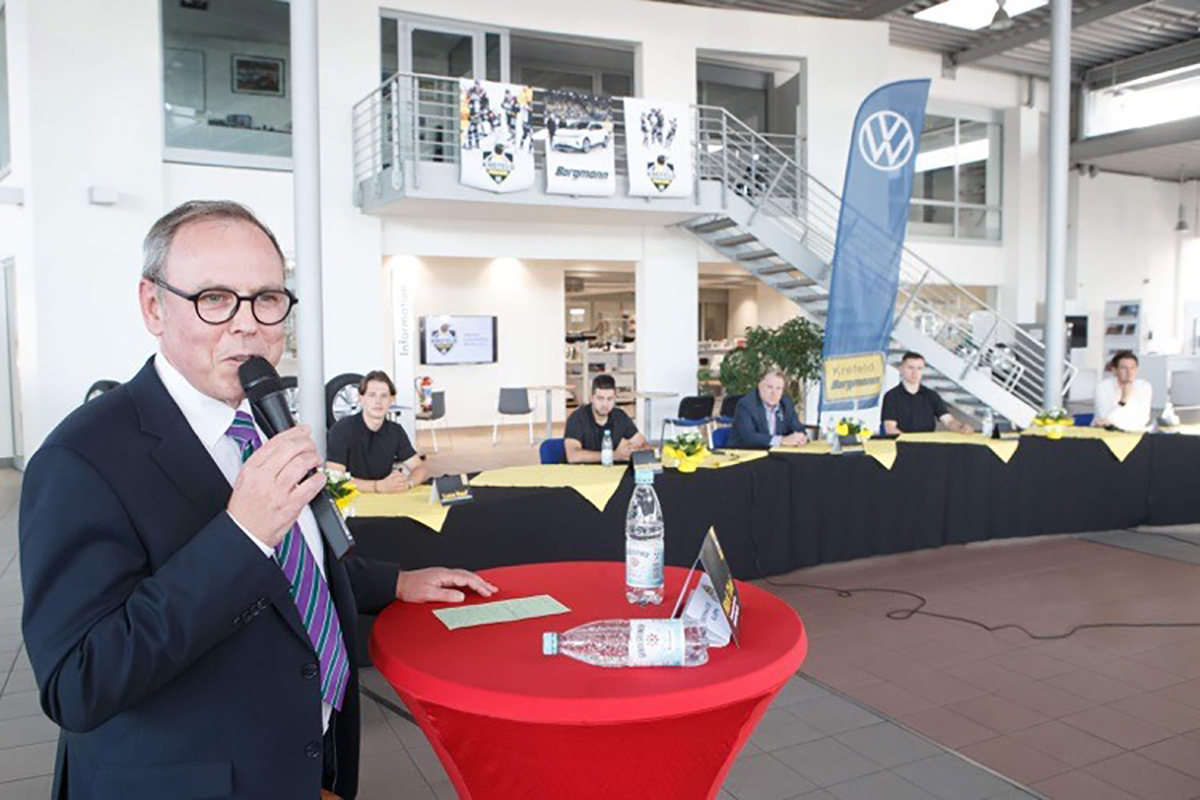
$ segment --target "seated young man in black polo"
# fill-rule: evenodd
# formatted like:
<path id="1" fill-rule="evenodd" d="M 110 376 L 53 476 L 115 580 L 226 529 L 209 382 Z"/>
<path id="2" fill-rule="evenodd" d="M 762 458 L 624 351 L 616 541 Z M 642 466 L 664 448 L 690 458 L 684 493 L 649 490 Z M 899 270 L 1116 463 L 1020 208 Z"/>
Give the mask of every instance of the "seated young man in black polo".
<path id="1" fill-rule="evenodd" d="M 616 407 L 616 386 L 614 378 L 607 374 L 599 374 L 592 381 L 591 402 L 576 409 L 567 420 L 564 443 L 567 461 L 571 463 L 600 463 L 605 430 L 611 434 L 615 461 L 629 461 L 633 452 L 650 447 L 631 419 L 624 411 Z"/>
<path id="2" fill-rule="evenodd" d="M 902 382 L 884 394 L 881 417 L 886 435 L 895 435 L 901 433 L 931 432 L 936 430 L 939 421 L 949 430 L 960 433 L 972 433 L 974 429 L 952 417 L 945 402 L 935 390 L 921 385 L 925 363 L 923 356 L 914 352 L 905 352 L 899 366 Z"/>
<path id="3" fill-rule="evenodd" d="M 328 433 L 327 469 L 349 472 L 359 490 L 365 493 L 387 493 L 402 492 L 423 482 L 427 476 L 420 456 L 411 443 L 403 427 L 386 418 L 396 396 L 395 387 L 387 373 L 376 370 L 365 375 L 359 385 L 361 413 L 346 417 L 335 423 Z"/>

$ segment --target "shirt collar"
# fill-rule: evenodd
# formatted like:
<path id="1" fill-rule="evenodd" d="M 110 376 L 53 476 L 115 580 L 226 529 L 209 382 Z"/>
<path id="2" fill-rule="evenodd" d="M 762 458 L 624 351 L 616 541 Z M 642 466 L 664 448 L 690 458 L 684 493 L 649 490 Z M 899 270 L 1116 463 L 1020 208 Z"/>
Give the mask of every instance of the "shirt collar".
<path id="1" fill-rule="evenodd" d="M 194 387 L 162 354 L 157 353 L 154 360 L 155 369 L 172 399 L 176 402 L 191 427 L 206 448 L 210 449 L 221 441 L 231 426 L 237 411 L 251 412 L 249 401 L 244 398 L 238 409 L 234 409 L 223 402 L 204 394 Z"/>

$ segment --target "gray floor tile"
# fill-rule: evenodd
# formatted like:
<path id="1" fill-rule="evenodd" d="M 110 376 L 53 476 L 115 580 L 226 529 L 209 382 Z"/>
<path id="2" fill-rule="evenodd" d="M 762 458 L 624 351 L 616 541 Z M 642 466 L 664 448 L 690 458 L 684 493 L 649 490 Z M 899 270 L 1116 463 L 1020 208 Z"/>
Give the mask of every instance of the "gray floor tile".
<path id="1" fill-rule="evenodd" d="M 735 763 L 728 776 L 723 788 L 740 800 L 786 800 L 816 789 L 815 785 L 770 756 L 764 754 Z"/>
<path id="2" fill-rule="evenodd" d="M 1013 785 L 996 777 L 985 770 L 952 754 L 945 754 L 896 768 L 894 772 L 904 779 L 925 789 L 943 800 L 982 800 L 1000 795 L 1012 789 Z"/>
<path id="3" fill-rule="evenodd" d="M 438 800 L 458 800 L 459 795 L 450 781 L 446 780 L 433 784 L 431 788 Z"/>
<path id="4" fill-rule="evenodd" d="M 33 692 L 6 694 L 0 698 L 0 720 L 31 716 L 39 716 L 43 714 L 39 701 L 39 693 Z"/>
<path id="5" fill-rule="evenodd" d="M 10 782 L 17 780 L 52 774 L 57 750 L 57 743 L 49 742 L 0 750 L 0 775 Z"/>
<path id="6" fill-rule="evenodd" d="M 781 707 L 790 705 L 794 703 L 817 699 L 822 697 L 829 696 L 830 692 L 812 681 L 797 675 L 792 678 L 787 682 L 773 701 L 773 705 Z"/>
<path id="7" fill-rule="evenodd" d="M 45 717 L 40 715 L 17 718 L 0 721 L 0 749 L 57 741 L 59 734 L 58 726 Z"/>
<path id="8" fill-rule="evenodd" d="M 428 788 L 424 779 L 413 761 L 404 750 L 402 749 L 388 753 L 386 757 L 362 758 L 360 764 L 360 779 L 359 800 L 391 800 L 399 796 L 398 792 L 405 789 Z"/>
<path id="9" fill-rule="evenodd" d="M 934 756 L 942 752 L 941 748 L 891 723 L 884 722 L 879 724 L 856 729 L 836 736 L 837 740 L 884 767 L 891 768 Z"/>
<path id="10" fill-rule="evenodd" d="M 824 737 L 824 733 L 782 709 L 770 709 L 764 716 L 750 738 L 750 742 L 765 751 L 771 751 Z"/>
<path id="11" fill-rule="evenodd" d="M 8 782 L 0 783 L 0 796 L 7 800 L 45 800 L 50 797 L 53 780 L 53 775 L 47 775 Z"/>
<path id="12" fill-rule="evenodd" d="M 837 798 L 824 789 L 820 789 L 800 796 L 794 800 L 837 800 Z"/>
<path id="13" fill-rule="evenodd" d="M 3 695 L 23 693 L 37 690 L 37 687 L 32 670 L 14 669 L 9 675 L 8 680 L 4 687 Z"/>
<path id="14" fill-rule="evenodd" d="M 880 717 L 841 697 L 833 695 L 817 699 L 789 705 L 786 710 L 799 719 L 824 733 L 832 735 L 880 722 Z"/>
<path id="15" fill-rule="evenodd" d="M 833 738 L 824 738 L 803 744 L 775 751 L 773 755 L 789 767 L 818 786 L 826 787 L 879 771 L 883 767 Z"/>
<path id="16" fill-rule="evenodd" d="M 830 787 L 828 791 L 840 800 L 936 800 L 935 796 L 889 772 L 879 772 Z"/>
<path id="17" fill-rule="evenodd" d="M 429 786 L 422 784 L 417 786 L 399 787 L 393 787 L 381 790 L 374 787 L 364 790 L 360 789 L 358 796 L 359 800 L 437 800 L 435 793 Z"/>
<path id="18" fill-rule="evenodd" d="M 407 748 L 409 755 L 417 766 L 427 783 L 432 784 L 448 780 L 449 777 L 431 745 L 424 746 L 415 746 Z"/>
<path id="19" fill-rule="evenodd" d="M 402 743 L 392 728 L 382 718 L 361 723 L 361 751 L 364 762 L 371 756 L 405 750 Z"/>

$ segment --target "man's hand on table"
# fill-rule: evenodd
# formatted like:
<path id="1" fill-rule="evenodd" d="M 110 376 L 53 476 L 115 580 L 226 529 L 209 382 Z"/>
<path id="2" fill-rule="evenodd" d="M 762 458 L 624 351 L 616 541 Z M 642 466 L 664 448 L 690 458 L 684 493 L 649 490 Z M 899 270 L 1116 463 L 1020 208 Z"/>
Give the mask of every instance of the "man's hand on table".
<path id="1" fill-rule="evenodd" d="M 438 567 L 424 569 L 400 572 L 396 588 L 396 598 L 402 601 L 412 603 L 439 602 L 462 602 L 465 598 L 465 593 L 459 588 L 468 588 L 485 597 L 489 597 L 498 591 L 496 587 L 471 571 Z"/>
<path id="2" fill-rule="evenodd" d="M 808 438 L 806 434 L 802 432 L 795 432 L 781 437 L 780 442 L 780 446 L 803 447 L 808 443 Z"/>

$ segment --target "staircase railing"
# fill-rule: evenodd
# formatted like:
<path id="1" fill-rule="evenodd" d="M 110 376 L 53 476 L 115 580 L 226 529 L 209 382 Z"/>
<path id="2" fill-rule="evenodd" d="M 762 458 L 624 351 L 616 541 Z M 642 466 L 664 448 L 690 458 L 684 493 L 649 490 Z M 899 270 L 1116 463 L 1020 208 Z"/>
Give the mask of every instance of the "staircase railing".
<path id="1" fill-rule="evenodd" d="M 825 263 L 832 263 L 842 202 L 837 194 L 801 167 L 797 160 L 720 107 L 699 106 L 697 151 L 698 173 L 701 178 L 720 181 L 723 193 L 736 192 L 753 205 L 752 220 L 764 215 L 787 231 Z M 973 370 L 983 374 L 1036 409 L 1042 406 L 1046 368 L 1044 344 L 905 247 L 900 258 L 900 280 L 895 317 L 897 324 L 903 320 L 961 358 L 966 366 L 959 375 L 947 375 L 960 382 Z M 857 235 L 877 238 L 881 246 L 890 244 L 882 231 L 860 226 Z M 1064 366 L 1064 392 L 1069 386 L 1077 369 L 1067 362 Z"/>

